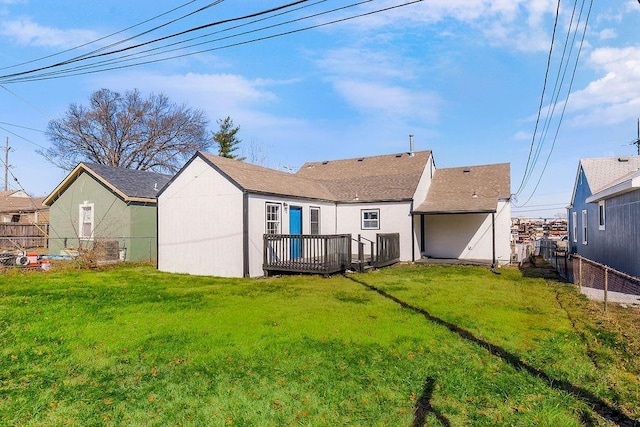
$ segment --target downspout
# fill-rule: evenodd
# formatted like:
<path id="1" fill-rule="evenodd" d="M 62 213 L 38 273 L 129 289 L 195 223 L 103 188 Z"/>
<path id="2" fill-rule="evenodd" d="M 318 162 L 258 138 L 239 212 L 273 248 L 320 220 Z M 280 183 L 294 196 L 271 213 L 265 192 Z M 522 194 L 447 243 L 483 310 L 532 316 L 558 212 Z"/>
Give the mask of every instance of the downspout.
<path id="1" fill-rule="evenodd" d="M 249 197 L 248 191 L 244 190 L 243 195 L 243 277 L 247 278 L 250 277 L 249 262 L 249 211 L 248 207 Z"/>
<path id="2" fill-rule="evenodd" d="M 422 256 L 422 252 L 425 252 L 425 215 L 421 213 L 420 217 L 421 223 L 421 248 L 420 246 L 421 252 L 421 258 Z"/>

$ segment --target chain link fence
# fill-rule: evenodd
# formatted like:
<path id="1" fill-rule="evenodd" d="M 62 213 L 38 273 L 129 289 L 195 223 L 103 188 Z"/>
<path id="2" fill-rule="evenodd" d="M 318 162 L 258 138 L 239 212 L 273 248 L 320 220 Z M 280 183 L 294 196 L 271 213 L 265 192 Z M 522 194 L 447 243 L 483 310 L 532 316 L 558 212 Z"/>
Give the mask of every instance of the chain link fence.
<path id="1" fill-rule="evenodd" d="M 157 238 L 153 236 L 138 237 L 118 236 L 90 239 L 80 239 L 76 236 L 62 237 L 22 236 L 0 236 L 0 253 L 7 252 L 20 252 L 24 253 L 31 252 L 50 257 L 61 256 L 74 258 L 90 252 L 100 261 L 124 261 L 153 262 L 157 260 Z"/>
<path id="2" fill-rule="evenodd" d="M 579 286 L 586 293 L 593 297 L 601 297 L 605 302 L 610 301 L 636 303 L 640 303 L 640 278 L 628 275 L 605 265 L 601 264 L 575 254 L 572 258 L 573 268 L 575 272 L 573 282 Z"/>

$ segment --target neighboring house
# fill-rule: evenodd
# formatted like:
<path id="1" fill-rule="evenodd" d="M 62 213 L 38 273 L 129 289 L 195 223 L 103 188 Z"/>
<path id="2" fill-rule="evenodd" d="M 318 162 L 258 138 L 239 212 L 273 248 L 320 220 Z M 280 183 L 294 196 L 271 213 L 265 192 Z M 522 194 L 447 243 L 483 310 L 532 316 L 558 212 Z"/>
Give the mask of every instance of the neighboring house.
<path id="1" fill-rule="evenodd" d="M 623 157 L 588 158 L 580 160 L 570 205 L 568 209 L 569 227 L 569 246 L 572 252 L 590 260 L 606 265 L 631 276 L 640 277 L 640 212 L 640 156 Z"/>
<path id="2" fill-rule="evenodd" d="M 423 256 L 435 256 L 509 262 L 510 217 L 508 165 L 499 165 L 463 168 L 458 175 L 455 169 L 436 170 L 431 151 L 308 163 L 304 164 L 295 175 L 201 152 L 195 154 L 158 195 L 158 267 L 161 271 L 233 277 L 254 277 L 263 275 L 264 234 L 317 235 L 352 234 L 375 242 L 377 233 L 399 233 L 399 257 L 401 261 L 413 261 Z M 432 203 L 448 200 L 446 193 L 450 183 L 457 202 L 435 210 Z M 468 195 L 469 203 L 463 201 L 464 195 Z M 488 178 L 488 183 L 478 182 Z"/>
<path id="3" fill-rule="evenodd" d="M 97 242 L 117 252 L 117 256 L 128 261 L 142 261 L 155 260 L 157 256 L 157 227 L 156 194 L 170 180 L 169 176 L 151 172 L 127 169 L 87 163 L 79 163 L 43 202 L 50 207 L 50 238 L 49 245 L 51 253 L 73 249 L 92 249 Z"/>
<path id="4" fill-rule="evenodd" d="M 48 215 L 49 207 L 43 204 L 45 197 L 31 197 L 23 191 L 12 190 L 0 192 L 0 223 L 42 224 L 48 223 Z"/>
<path id="5" fill-rule="evenodd" d="M 49 217 L 49 207 L 43 204 L 44 197 L 39 197 L 33 198 L 23 191 L 10 191 L 0 192 L 0 250 L 9 249 L 17 249 L 24 250 L 28 248 L 41 248 L 46 247 Z"/>

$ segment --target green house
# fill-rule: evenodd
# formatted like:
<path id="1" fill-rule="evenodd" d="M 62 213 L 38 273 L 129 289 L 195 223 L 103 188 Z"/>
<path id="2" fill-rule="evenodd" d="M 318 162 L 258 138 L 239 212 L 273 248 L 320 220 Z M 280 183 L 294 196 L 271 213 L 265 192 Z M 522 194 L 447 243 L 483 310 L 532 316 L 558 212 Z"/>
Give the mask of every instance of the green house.
<path id="1" fill-rule="evenodd" d="M 170 176 L 152 172 L 120 168 L 88 163 L 79 163 L 43 202 L 50 208 L 49 250 L 51 254 L 64 254 L 94 249 L 102 259 L 134 261 L 155 261 L 157 257 L 157 229 L 156 196 L 158 192 L 169 180 Z"/>

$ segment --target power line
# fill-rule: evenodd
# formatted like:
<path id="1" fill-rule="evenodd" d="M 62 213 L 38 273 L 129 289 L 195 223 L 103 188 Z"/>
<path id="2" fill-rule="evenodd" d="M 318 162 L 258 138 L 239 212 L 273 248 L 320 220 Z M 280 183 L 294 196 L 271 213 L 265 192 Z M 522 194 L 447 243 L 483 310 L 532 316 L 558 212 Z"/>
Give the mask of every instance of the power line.
<path id="1" fill-rule="evenodd" d="M 249 22 L 245 23 L 188 39 L 170 43 L 170 44 L 149 49 L 113 58 L 108 59 L 90 64 L 77 66 L 53 72 L 39 74 L 36 78 L 27 77 L 22 79 L 15 79 L 10 82 L 25 81 L 44 80 L 48 78 L 62 77 L 65 75 L 81 75 L 86 73 L 74 72 L 95 69 L 99 71 L 109 70 L 115 68 L 101 68 L 107 66 L 136 60 L 182 50 L 189 48 L 224 40 L 265 30 L 315 17 L 362 4 L 373 0 L 368 0 L 323 12 L 318 13 L 263 27 L 203 42 L 196 43 L 178 48 L 169 49 L 158 53 L 144 55 L 145 53 L 152 52 L 193 41 L 243 27 L 297 11 L 326 2 L 327 0 L 319 0 L 318 2 L 292 9 L 283 11 L 274 15 L 253 20 Z M 140 44 L 143 46 L 154 42 L 153 41 Z M 134 64 L 130 64 L 130 66 L 149 63 L 149 62 Z M 160 59 L 165 60 L 175 58 L 175 57 Z M 195 52 L 191 54 L 196 54 L 200 52 Z"/>
<path id="2" fill-rule="evenodd" d="M 45 131 L 38 129 L 33 128 L 25 126 L 19 125 L 14 124 L 6 122 L 0 122 L 0 125 L 2 125 L 20 128 L 22 129 L 29 130 L 42 133 L 45 133 Z"/>
<path id="3" fill-rule="evenodd" d="M 532 198 L 535 194 L 545 172 L 552 153 L 556 143 L 559 132 L 564 116 L 575 77 L 580 56 L 586 35 L 586 32 L 593 5 L 593 0 L 590 0 L 588 11 L 585 19 L 581 41 L 577 52 L 569 85 L 567 91 L 567 97 L 564 103 L 556 129 L 552 145 L 547 157 L 544 165 L 537 182 L 527 201 L 519 206 L 525 206 Z M 580 15 L 582 15 L 583 7 L 584 9 L 585 0 L 583 0 L 583 5 L 581 9 Z M 578 27 L 579 21 L 576 27 L 576 32 Z"/>
<path id="4" fill-rule="evenodd" d="M 152 21 L 185 7 L 192 3 L 196 2 L 198 0 L 192 0 L 168 11 L 160 14 L 136 24 L 97 39 L 50 55 L 5 67 L 1 67 L 0 70 L 8 69 L 37 62 L 79 49 L 104 40 Z"/>
<path id="5" fill-rule="evenodd" d="M 81 61 L 113 54 L 119 53 L 140 47 L 149 44 L 165 40 L 213 26 L 221 25 L 222 24 L 250 18 L 270 13 L 302 3 L 310 0 L 298 0 L 294 2 L 244 16 L 214 22 L 196 27 L 166 36 L 162 37 L 143 43 L 107 52 L 98 53 L 103 49 L 98 50 L 91 53 L 87 54 L 49 65 L 29 70 L 0 76 L 0 79 L 5 80 L 46 70 Z M 175 20 L 162 25 L 124 40 L 129 41 L 135 38 L 175 22 Z M 122 41 L 111 45 L 112 47 L 123 42 Z M 218 4 L 223 0 L 218 0 L 213 4 Z"/>
<path id="6" fill-rule="evenodd" d="M 0 129 L 5 131 L 6 132 L 23 140 L 26 142 L 36 146 L 41 149 L 46 150 L 46 147 L 43 146 L 33 141 L 7 129 L 4 127 L 0 126 Z"/>
<path id="7" fill-rule="evenodd" d="M 556 31 L 559 18 L 560 4 L 561 0 L 558 0 L 556 9 L 549 53 L 547 57 L 547 62 L 540 101 L 530 148 L 524 173 L 523 174 L 523 178 L 518 189 L 515 194 L 516 195 L 520 194 L 525 184 L 525 179 L 530 164 L 537 131 L 543 106 L 549 72 L 550 70 Z"/>
<path id="8" fill-rule="evenodd" d="M 567 56 L 567 45 L 569 47 L 569 39 L 572 32 L 571 30 L 573 23 L 578 0 L 575 0 L 574 3 L 561 57 L 553 89 L 549 108 L 547 108 L 545 120 L 534 157 L 531 168 L 525 178 L 525 186 L 528 182 L 532 175 L 546 140 L 547 135 L 552 122 L 552 119 L 556 109 L 568 67 L 569 59 L 573 50 L 573 46 L 577 32 L 577 28 L 579 24 L 579 19 L 576 25 L 576 31 L 572 33 L 575 35 Z M 568 58 L 565 63 L 565 55 Z M 584 9 L 584 0 L 582 6 Z M 582 8 L 580 14 L 582 14 Z"/>
<path id="9" fill-rule="evenodd" d="M 425 0 L 416 0 L 383 8 L 301 28 L 268 35 L 212 48 L 188 52 L 152 60 L 142 61 L 125 65 L 115 66 L 115 64 L 137 60 L 151 56 L 157 56 L 184 49 L 174 49 L 150 55 L 139 56 L 146 51 L 97 63 L 89 64 L 49 73 L 44 73 L 7 80 L 5 83 L 46 80 L 70 76 L 83 75 L 155 63 L 239 46 L 293 34 L 330 25 L 403 7 L 418 3 Z M 370 2 L 374 0 L 367 0 L 354 3 L 338 8 L 291 20 L 284 23 L 275 24 L 209 41 L 208 43 L 224 40 L 234 37 L 253 33 L 314 17 Z M 245 16 L 257 16 L 304 2 L 299 1 L 290 4 Z M 149 50 L 149 51 L 166 48 L 175 44 L 172 44 Z M 231 22 L 242 18 L 231 18 L 233 19 L 218 22 Z M 200 46 L 207 43 L 203 42 L 186 47 Z M 217 23 L 212 23 L 197 28 L 209 27 Z M 211 34 L 215 34 L 229 30 L 225 29 Z M 139 45 L 145 45 L 155 41 L 151 41 Z M 130 56 L 135 57 L 130 59 L 123 59 Z M 323 3 L 319 0 L 316 4 Z M 245 25 L 241 25 L 233 28 L 237 28 Z M 165 40 L 168 36 L 160 39 Z"/>

